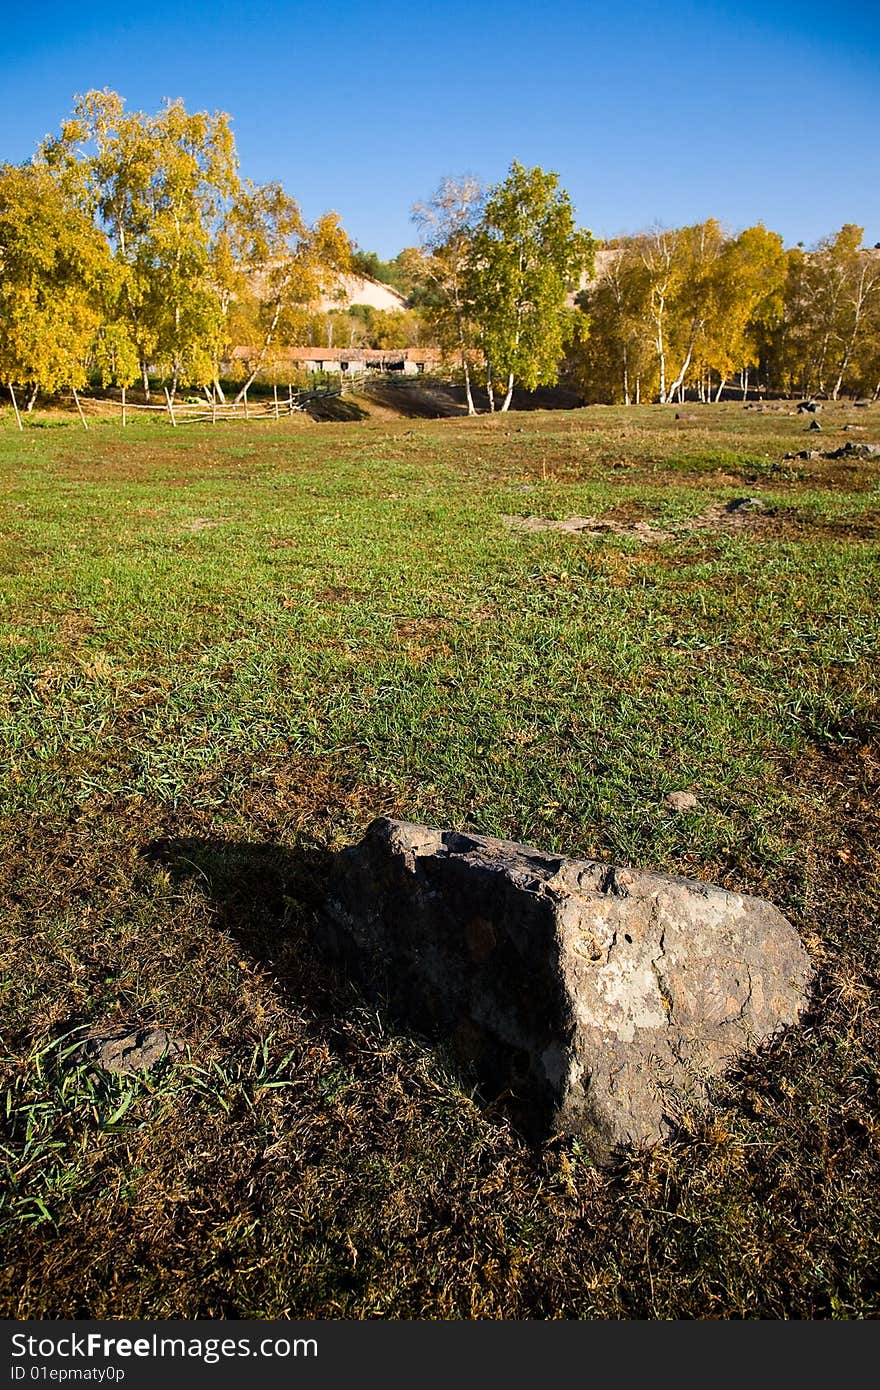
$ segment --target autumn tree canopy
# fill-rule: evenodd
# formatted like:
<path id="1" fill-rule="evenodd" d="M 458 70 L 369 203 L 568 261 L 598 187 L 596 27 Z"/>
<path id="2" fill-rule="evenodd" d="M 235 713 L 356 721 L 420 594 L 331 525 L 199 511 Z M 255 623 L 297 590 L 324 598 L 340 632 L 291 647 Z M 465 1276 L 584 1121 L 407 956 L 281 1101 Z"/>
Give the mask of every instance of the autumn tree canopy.
<path id="1" fill-rule="evenodd" d="M 207 388 L 222 398 L 221 374 L 242 395 L 258 375 L 271 380 L 284 360 L 283 348 L 307 342 L 400 348 L 417 343 L 438 347 L 463 380 L 469 411 L 475 412 L 475 385 L 485 387 L 490 409 L 508 410 L 516 383 L 528 389 L 556 381 L 561 367 L 591 401 L 720 400 L 730 390 L 880 395 L 880 249 L 863 245 L 863 228 L 849 223 L 811 249 L 783 247 L 781 236 L 759 223 L 733 235 L 713 218 L 679 228 L 655 228 L 599 244 L 577 224 L 571 201 L 554 173 L 513 162 L 504 180 L 486 189 L 475 177 L 446 178 L 413 212 L 422 243 L 387 261 L 353 246 L 334 211 L 308 223 L 294 197 L 277 182 L 259 186 L 241 178 L 230 118 L 222 112 L 188 112 L 181 101 L 169 101 L 155 114 L 128 110 L 120 95 L 106 89 L 80 96 L 56 135 L 45 139 L 28 165 L 0 165 L 0 379 L 32 405 L 37 392 L 142 382 L 146 398 L 158 378 L 173 396 L 180 386 Z M 384 276 L 408 298 L 404 312 L 342 306 L 342 277 L 353 272 Z"/>

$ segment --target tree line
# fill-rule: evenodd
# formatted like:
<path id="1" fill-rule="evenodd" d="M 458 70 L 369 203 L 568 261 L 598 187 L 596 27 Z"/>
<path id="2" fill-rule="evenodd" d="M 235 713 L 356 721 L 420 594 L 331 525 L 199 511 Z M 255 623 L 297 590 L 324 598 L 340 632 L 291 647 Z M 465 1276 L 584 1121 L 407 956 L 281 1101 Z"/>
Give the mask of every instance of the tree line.
<path id="1" fill-rule="evenodd" d="M 764 389 L 838 395 L 843 391 L 880 393 L 880 251 L 863 248 L 861 228 L 849 225 L 810 251 L 784 249 L 781 237 L 759 225 L 733 237 L 714 220 L 676 230 L 658 229 L 600 244 L 576 222 L 571 201 L 555 174 L 513 163 L 505 179 L 486 189 L 473 177 L 449 178 L 412 211 L 420 241 L 387 263 L 354 245 L 333 211 L 308 224 L 294 198 L 278 183 L 256 185 L 241 177 L 229 118 L 222 113 L 188 112 L 181 101 L 169 102 L 157 113 L 128 112 L 121 97 L 106 89 L 77 99 L 72 114 L 25 165 L 0 165 L 0 379 L 30 407 L 40 392 L 141 384 L 147 400 L 157 380 L 170 394 L 195 386 L 222 400 L 231 380 L 238 400 L 256 378 L 277 379 L 282 348 L 309 343 L 403 347 L 414 342 L 437 346 L 463 382 L 470 412 L 476 411 L 475 386 L 483 387 L 490 410 L 508 410 L 516 384 L 528 389 L 556 382 L 562 369 L 590 400 L 630 402 L 681 399 L 687 391 L 709 400 L 758 380 Z M 403 313 L 343 307 L 343 278 L 355 272 L 385 279 L 408 297 Z"/>
<path id="2" fill-rule="evenodd" d="M 589 399 L 624 403 L 682 399 L 686 391 L 702 400 L 720 400 L 733 384 L 745 394 L 752 383 L 772 393 L 839 397 L 842 392 L 880 396 L 880 249 L 862 246 L 863 229 L 849 223 L 810 251 L 784 248 L 781 236 L 759 224 L 733 237 L 713 219 L 676 230 L 659 229 L 605 243 L 598 275 L 579 298 L 590 329 L 568 367 Z"/>

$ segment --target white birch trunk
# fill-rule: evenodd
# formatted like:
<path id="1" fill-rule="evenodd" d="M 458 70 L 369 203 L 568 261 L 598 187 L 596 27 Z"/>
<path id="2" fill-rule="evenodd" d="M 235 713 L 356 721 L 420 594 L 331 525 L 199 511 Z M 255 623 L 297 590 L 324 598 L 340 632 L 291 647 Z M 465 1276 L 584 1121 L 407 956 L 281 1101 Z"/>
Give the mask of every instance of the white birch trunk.
<path id="1" fill-rule="evenodd" d="M 465 356 L 463 362 L 464 376 L 466 396 L 469 417 L 477 414 L 473 398 L 469 364 Z"/>
<path id="2" fill-rule="evenodd" d="M 84 415 L 78 395 L 75 388 L 71 386 L 73 397 L 83 426 L 86 431 L 89 429 Z"/>
<path id="3" fill-rule="evenodd" d="M 692 358 L 693 348 L 691 345 L 688 350 L 680 371 L 677 377 L 670 387 L 667 396 L 667 400 L 672 401 L 674 399 L 676 392 L 680 392 Z"/>

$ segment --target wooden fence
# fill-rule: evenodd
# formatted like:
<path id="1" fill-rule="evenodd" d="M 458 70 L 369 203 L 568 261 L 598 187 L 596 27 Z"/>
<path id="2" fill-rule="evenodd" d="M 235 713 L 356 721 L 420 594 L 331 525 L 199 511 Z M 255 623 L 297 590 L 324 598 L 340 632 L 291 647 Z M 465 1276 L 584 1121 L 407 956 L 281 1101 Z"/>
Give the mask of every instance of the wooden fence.
<path id="1" fill-rule="evenodd" d="M 215 395 L 206 394 L 206 401 L 174 400 L 168 390 L 164 389 L 165 404 L 129 402 L 123 387 L 119 403 L 122 425 L 127 426 L 129 412 L 158 412 L 167 415 L 173 428 L 179 425 L 235 420 L 279 419 L 305 409 L 311 402 L 341 395 L 344 387 L 342 382 L 318 388 L 294 391 L 292 387 L 282 394 L 274 386 L 272 398 L 250 402 L 246 391 L 241 401 L 218 401 Z M 88 424 L 82 408 L 82 402 L 107 405 L 110 401 L 104 397 L 82 397 L 73 389 L 72 396 L 84 428 L 88 431 Z M 19 430 L 24 427 L 12 385 L 9 390 Z"/>

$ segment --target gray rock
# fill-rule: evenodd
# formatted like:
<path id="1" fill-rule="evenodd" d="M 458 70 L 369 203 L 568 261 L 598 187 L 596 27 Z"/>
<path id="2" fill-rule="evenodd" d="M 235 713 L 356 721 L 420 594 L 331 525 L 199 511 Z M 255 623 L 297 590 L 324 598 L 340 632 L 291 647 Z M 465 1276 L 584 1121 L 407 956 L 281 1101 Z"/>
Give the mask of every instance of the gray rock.
<path id="1" fill-rule="evenodd" d="M 745 497 L 733 499 L 727 504 L 726 510 L 731 513 L 763 509 L 765 505 L 762 499 L 755 497 Z"/>
<path id="2" fill-rule="evenodd" d="M 825 457 L 832 460 L 844 458 L 867 458 L 880 456 L 880 444 L 874 444 L 861 441 L 848 441 L 844 446 L 832 452 L 826 453 Z"/>
<path id="3" fill-rule="evenodd" d="M 165 1029 L 156 1028 L 124 1030 L 103 1034 L 93 1034 L 86 1038 L 77 1050 L 76 1060 L 90 1062 L 108 1072 L 126 1074 L 150 1069 L 167 1056 L 174 1057 L 183 1051 L 182 1044 L 170 1036 Z"/>
<path id="4" fill-rule="evenodd" d="M 698 798 L 693 793 L 685 791 L 675 791 L 668 794 L 664 799 L 665 806 L 670 810 L 676 813 L 686 812 L 699 806 Z"/>
<path id="5" fill-rule="evenodd" d="M 422 1033 L 449 1042 L 460 1062 L 469 1065 L 486 1095 L 505 1098 L 519 1124 L 536 1137 L 555 1131 L 579 1135 L 598 1162 L 608 1161 L 618 1145 L 648 1144 L 664 1138 L 683 1111 L 707 1104 L 710 1083 L 747 1047 L 796 1022 L 804 1006 L 812 968 L 793 927 L 772 904 L 699 882 L 557 856 L 495 839 L 381 819 L 372 823 L 362 842 L 337 856 L 319 939 L 347 962 L 367 993 Z"/>
<path id="6" fill-rule="evenodd" d="M 818 432 L 822 430 L 822 427 L 820 423 L 817 419 L 813 419 L 808 427 L 810 431 Z"/>
<path id="7" fill-rule="evenodd" d="M 812 400 L 805 400 L 798 403 L 797 410 L 800 413 L 814 413 L 822 409 L 820 404 Z"/>

